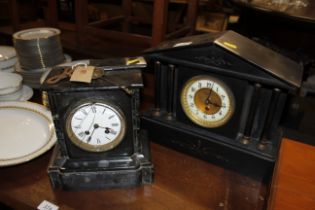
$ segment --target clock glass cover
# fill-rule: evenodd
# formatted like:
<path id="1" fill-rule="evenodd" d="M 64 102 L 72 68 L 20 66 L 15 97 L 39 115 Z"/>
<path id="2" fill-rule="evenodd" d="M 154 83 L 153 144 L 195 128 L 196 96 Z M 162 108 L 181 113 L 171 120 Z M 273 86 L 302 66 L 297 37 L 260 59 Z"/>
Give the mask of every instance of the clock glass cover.
<path id="1" fill-rule="evenodd" d="M 192 78 L 186 82 L 182 90 L 181 95 L 181 104 L 184 111 L 187 116 L 191 120 L 195 123 L 203 127 L 212 128 L 218 127 L 223 125 L 227 123 L 233 114 L 234 110 L 234 98 L 231 90 L 220 80 L 216 78 L 209 76 L 197 76 Z"/>
<path id="2" fill-rule="evenodd" d="M 125 117 L 119 108 L 115 106 L 105 102 L 94 102 L 92 103 L 84 103 L 78 106 L 71 111 L 66 120 L 66 127 L 67 133 L 71 141 L 76 145 L 82 149 L 89 151 L 96 152 L 100 152 L 109 150 L 113 148 L 119 144 L 123 138 L 125 133 L 126 127 Z"/>

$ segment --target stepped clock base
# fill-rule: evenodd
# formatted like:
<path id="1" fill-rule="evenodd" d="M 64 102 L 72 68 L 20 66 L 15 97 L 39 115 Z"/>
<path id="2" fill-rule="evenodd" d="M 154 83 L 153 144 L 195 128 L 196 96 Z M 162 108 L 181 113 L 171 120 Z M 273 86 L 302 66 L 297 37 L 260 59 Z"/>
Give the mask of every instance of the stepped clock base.
<path id="1" fill-rule="evenodd" d="M 129 158 L 115 159 L 113 164 L 109 160 L 106 165 L 106 159 L 101 162 L 91 164 L 91 160 L 88 164 L 82 160 L 81 162 L 82 167 L 74 169 L 75 168 L 69 166 L 70 160 L 60 155 L 59 144 L 56 145 L 48 168 L 48 172 L 51 183 L 54 188 L 66 190 L 86 190 L 93 189 L 116 188 L 133 187 L 145 184 L 149 184 L 153 182 L 153 166 L 150 160 L 150 152 L 147 139 L 144 135 L 140 135 L 142 144 L 142 154 L 134 154 Z M 83 165 L 90 165 L 99 165 L 99 167 L 93 167 L 85 166 Z M 75 160 L 77 165 L 81 161 Z M 124 167 L 120 167 L 125 160 Z M 134 164 L 130 164 L 130 160 L 132 160 Z M 114 164 L 119 162 L 120 165 Z"/>

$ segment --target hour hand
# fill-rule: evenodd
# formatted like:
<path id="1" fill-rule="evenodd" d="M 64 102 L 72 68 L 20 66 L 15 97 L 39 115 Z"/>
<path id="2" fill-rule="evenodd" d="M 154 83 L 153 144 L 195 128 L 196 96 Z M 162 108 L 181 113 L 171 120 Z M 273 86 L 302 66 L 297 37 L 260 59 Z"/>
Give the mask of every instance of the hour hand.
<path id="1" fill-rule="evenodd" d="M 116 134 L 117 132 L 113 129 L 109 127 L 98 126 L 101 128 L 105 129 L 105 133 L 107 134 L 111 133 L 112 134 Z"/>
<path id="2" fill-rule="evenodd" d="M 110 133 L 110 128 L 106 127 L 105 128 L 105 133 L 108 134 Z"/>
<path id="3" fill-rule="evenodd" d="M 222 107 L 222 106 L 216 103 L 210 103 L 216 107 Z"/>
<path id="4" fill-rule="evenodd" d="M 110 133 L 115 135 L 117 133 L 114 129 L 107 127 L 105 127 L 105 133 L 108 134 Z"/>

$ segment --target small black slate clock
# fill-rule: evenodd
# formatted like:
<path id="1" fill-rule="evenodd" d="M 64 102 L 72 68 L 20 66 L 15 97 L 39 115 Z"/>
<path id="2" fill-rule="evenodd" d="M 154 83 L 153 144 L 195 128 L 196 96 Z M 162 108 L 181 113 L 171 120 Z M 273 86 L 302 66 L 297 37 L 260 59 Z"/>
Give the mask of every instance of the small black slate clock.
<path id="1" fill-rule="evenodd" d="M 142 184 L 151 183 L 153 179 L 153 166 L 150 160 L 150 153 L 146 135 L 144 131 L 140 130 L 139 119 L 139 92 L 143 85 L 141 70 L 137 69 L 118 69 L 111 71 L 105 71 L 100 67 L 96 67 L 98 71 L 104 71 L 104 75 L 97 79 L 92 80 L 91 84 L 76 82 L 71 82 L 67 79 L 62 80 L 55 84 L 48 84 L 47 81 L 51 78 L 63 72 L 67 67 L 55 67 L 50 73 L 42 86 L 42 90 L 47 91 L 50 106 L 57 134 L 58 142 L 48 170 L 53 187 L 69 190 L 91 189 L 104 188 L 136 186 Z"/>
<path id="2" fill-rule="evenodd" d="M 228 31 L 218 34 L 203 34 L 162 43 L 158 46 L 147 51 L 146 58 L 149 64 L 150 70 L 155 71 L 155 107 L 143 115 L 143 126 L 148 129 L 152 139 L 160 143 L 210 161 L 217 160 L 223 164 L 244 163 L 249 160 L 272 163 L 276 160 L 281 137 L 281 131 L 279 123 L 287 95 L 296 91 L 301 85 L 303 71 L 301 65 L 245 37 L 232 31 Z M 258 163 L 254 165 L 261 167 Z"/>

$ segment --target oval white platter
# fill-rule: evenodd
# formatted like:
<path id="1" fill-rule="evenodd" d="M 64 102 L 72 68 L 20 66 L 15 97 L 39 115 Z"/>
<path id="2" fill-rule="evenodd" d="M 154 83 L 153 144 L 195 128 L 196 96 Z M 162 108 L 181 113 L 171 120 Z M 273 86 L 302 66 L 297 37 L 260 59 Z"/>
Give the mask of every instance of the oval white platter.
<path id="1" fill-rule="evenodd" d="M 56 135 L 50 111 L 49 111 L 42 105 L 30 102 L 0 102 L 0 167 L 15 165 L 29 161 L 39 156 L 49 150 L 56 142 Z"/>

